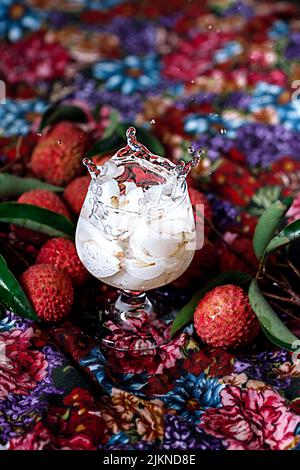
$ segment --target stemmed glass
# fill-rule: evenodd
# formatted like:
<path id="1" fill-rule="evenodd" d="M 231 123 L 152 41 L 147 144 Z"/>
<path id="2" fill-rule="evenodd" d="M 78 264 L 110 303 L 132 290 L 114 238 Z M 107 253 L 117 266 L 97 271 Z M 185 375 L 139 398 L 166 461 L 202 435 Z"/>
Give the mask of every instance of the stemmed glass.
<path id="1" fill-rule="evenodd" d="M 80 259 L 88 271 L 102 282 L 121 290 L 120 297 L 106 309 L 104 325 L 106 333 L 103 338 L 103 343 L 108 347 L 125 350 L 129 349 L 142 350 L 156 347 L 167 340 L 164 334 L 159 339 L 158 324 L 161 331 L 161 322 L 146 294 L 149 290 L 166 285 L 180 276 L 187 268 L 192 260 L 196 246 L 196 236 L 194 216 L 188 193 L 185 179 L 190 168 L 198 162 L 201 155 L 197 153 L 188 164 L 181 162 L 176 165 L 165 158 L 153 154 L 143 145 L 137 141 L 135 128 L 127 129 L 127 145 L 119 151 L 103 165 L 98 166 L 86 158 L 82 161 L 87 167 L 91 176 L 90 186 L 79 219 L 76 232 L 76 246 Z"/>

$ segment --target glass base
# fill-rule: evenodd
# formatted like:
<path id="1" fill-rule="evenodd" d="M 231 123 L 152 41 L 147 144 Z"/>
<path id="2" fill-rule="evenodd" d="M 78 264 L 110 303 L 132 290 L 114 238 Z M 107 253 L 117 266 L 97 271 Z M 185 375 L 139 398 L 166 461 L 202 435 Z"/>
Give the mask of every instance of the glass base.
<path id="1" fill-rule="evenodd" d="M 152 304 L 144 292 L 123 291 L 114 303 L 110 304 L 106 310 L 104 315 L 102 345 L 108 348 L 133 354 L 144 352 L 158 348 L 170 341 L 169 330 L 164 322 L 158 318 Z"/>

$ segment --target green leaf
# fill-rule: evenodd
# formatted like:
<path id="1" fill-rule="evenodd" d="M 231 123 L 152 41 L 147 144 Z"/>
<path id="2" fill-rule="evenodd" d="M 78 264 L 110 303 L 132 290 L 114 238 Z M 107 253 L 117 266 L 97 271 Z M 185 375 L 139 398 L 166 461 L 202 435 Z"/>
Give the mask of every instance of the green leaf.
<path id="1" fill-rule="evenodd" d="M 0 303 L 6 308 L 14 312 L 19 315 L 39 322 L 39 319 L 35 313 L 25 294 L 25 293 L 11 272 L 8 268 L 4 259 L 0 254 Z"/>
<path id="2" fill-rule="evenodd" d="M 57 106 L 55 105 L 48 108 L 43 115 L 40 125 L 39 129 L 40 131 L 47 126 L 63 121 L 79 122 L 83 123 L 87 122 L 87 118 L 85 112 L 79 107 L 70 105 Z"/>
<path id="3" fill-rule="evenodd" d="M 280 247 L 281 247 L 285 246 L 294 241 L 300 238 L 300 219 L 299 219 L 295 221 L 286 226 L 271 240 L 267 246 L 266 250 L 266 254 L 268 254 L 273 251 Z"/>
<path id="4" fill-rule="evenodd" d="M 8 173 L 0 173 L 0 197 L 13 197 L 22 194 L 27 191 L 38 188 L 50 190 L 54 192 L 63 192 L 64 188 L 48 184 L 34 178 L 28 178 L 16 176 Z"/>
<path id="5" fill-rule="evenodd" d="M 257 316 L 263 331 L 272 343 L 290 351 L 296 351 L 299 346 L 299 340 L 284 324 L 278 317 L 264 297 L 258 286 L 256 279 L 253 279 L 249 288 L 249 300 L 253 310 Z"/>
<path id="6" fill-rule="evenodd" d="M 251 281 L 252 277 L 246 273 L 231 271 L 221 273 L 211 280 L 206 283 L 204 287 L 203 287 L 198 291 L 195 294 L 191 299 L 178 313 L 173 323 L 171 331 L 171 336 L 174 336 L 175 333 L 192 321 L 195 309 L 198 303 L 203 296 L 208 292 L 214 288 L 221 285 L 230 284 L 242 285 L 247 283 Z"/>
<path id="7" fill-rule="evenodd" d="M 135 126 L 136 132 L 137 140 L 146 146 L 153 153 L 161 156 L 165 156 L 165 150 L 160 142 L 151 132 L 144 128 Z M 115 131 L 124 139 L 126 139 L 126 131 L 131 125 L 130 123 L 120 124 L 119 123 Z"/>
<path id="8" fill-rule="evenodd" d="M 124 145 L 125 145 L 125 141 L 116 133 L 114 133 L 107 138 L 103 138 L 95 143 L 88 153 L 87 152 L 87 157 L 90 158 L 96 155 L 100 155 L 100 156 L 104 154 L 116 151 Z"/>
<path id="9" fill-rule="evenodd" d="M 111 136 L 115 131 L 117 127 L 119 120 L 119 114 L 117 111 L 113 110 L 110 115 L 110 122 L 108 126 L 105 130 L 103 134 L 102 138 L 107 138 Z"/>
<path id="10" fill-rule="evenodd" d="M 266 248 L 268 244 L 271 240 L 281 220 L 293 202 L 292 198 L 287 198 L 281 201 L 279 200 L 276 201 L 267 208 L 263 213 L 259 219 L 256 227 L 253 239 L 253 245 L 254 251 L 258 260 L 261 260 L 264 256 Z"/>
<path id="11" fill-rule="evenodd" d="M 17 225 L 44 233 L 52 237 L 61 237 L 74 238 L 75 232 L 75 227 L 73 223 L 64 216 L 55 212 L 33 205 L 14 202 L 5 202 L 0 204 L 0 222 L 16 224 Z"/>

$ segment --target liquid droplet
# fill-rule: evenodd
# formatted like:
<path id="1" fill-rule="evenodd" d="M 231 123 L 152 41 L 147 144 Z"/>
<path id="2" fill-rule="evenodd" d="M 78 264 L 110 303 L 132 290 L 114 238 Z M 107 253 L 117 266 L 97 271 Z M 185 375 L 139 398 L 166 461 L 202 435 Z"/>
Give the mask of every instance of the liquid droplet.
<path id="1" fill-rule="evenodd" d="M 57 141 L 58 144 L 61 144 L 62 142 L 59 138 Z"/>
<path id="2" fill-rule="evenodd" d="M 153 125 L 156 123 L 155 119 L 151 119 L 150 124 Z"/>
<path id="3" fill-rule="evenodd" d="M 226 134 L 227 132 L 228 131 L 224 128 L 221 128 L 220 132 L 222 133 L 220 134 Z"/>
<path id="4" fill-rule="evenodd" d="M 196 151 L 193 155 L 193 158 L 187 163 L 181 160 L 176 166 L 175 169 L 176 174 L 177 172 L 177 179 L 182 182 L 186 179 L 188 174 L 193 167 L 197 165 L 202 158 L 204 158 L 205 153 L 204 149 Z"/>
<path id="5" fill-rule="evenodd" d="M 100 171 L 96 164 L 89 159 L 90 158 L 85 157 L 82 161 L 82 162 L 87 168 L 92 179 L 97 179 L 100 174 Z"/>
<path id="6" fill-rule="evenodd" d="M 126 132 L 127 142 L 128 147 L 133 151 L 135 152 L 140 150 L 141 147 L 137 141 L 136 136 L 136 129 L 133 127 L 129 127 Z"/>

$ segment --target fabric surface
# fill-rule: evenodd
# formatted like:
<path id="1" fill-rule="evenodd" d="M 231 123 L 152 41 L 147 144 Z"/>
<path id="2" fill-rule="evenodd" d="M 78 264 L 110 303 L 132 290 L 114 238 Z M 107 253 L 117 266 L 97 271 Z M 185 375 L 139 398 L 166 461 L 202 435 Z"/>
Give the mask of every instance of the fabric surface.
<path id="1" fill-rule="evenodd" d="M 287 3 L 243 1 L 150 0 L 133 2 L 114 0 L 43 0 L 19 1 L 22 11 L 11 12 L 16 5 L 12 0 L 0 4 L 0 74 L 6 85 L 6 104 L 0 106 L 1 162 L 5 165 L 16 157 L 11 144 L 17 136 L 25 136 L 21 147 L 31 148 L 37 140 L 38 119 L 49 103 L 76 103 L 94 114 L 91 123 L 92 132 L 99 138 L 106 127 L 110 110 L 116 109 L 124 121 L 146 126 L 162 141 L 170 157 L 177 159 L 190 144 L 208 148 L 209 166 L 203 169 L 204 187 L 213 210 L 216 225 L 221 232 L 250 234 L 267 199 L 299 191 L 300 104 L 290 96 L 297 88 L 291 84 L 300 77 L 300 30 L 295 7 Z M 154 353 L 130 357 L 120 354 L 104 358 L 97 336 L 100 331 L 99 315 L 106 299 L 115 293 L 99 283 L 91 281 L 91 285 L 77 293 L 76 310 L 69 320 L 57 326 L 41 326 L 6 312 L 0 324 L 0 444 L 2 449 L 212 449 L 273 450 L 300 449 L 300 364 L 291 353 L 276 348 L 261 335 L 254 344 L 237 353 L 207 347 L 196 338 L 191 327 Z M 167 315 L 189 301 L 191 290 L 168 286 L 151 294 L 158 308 Z"/>

